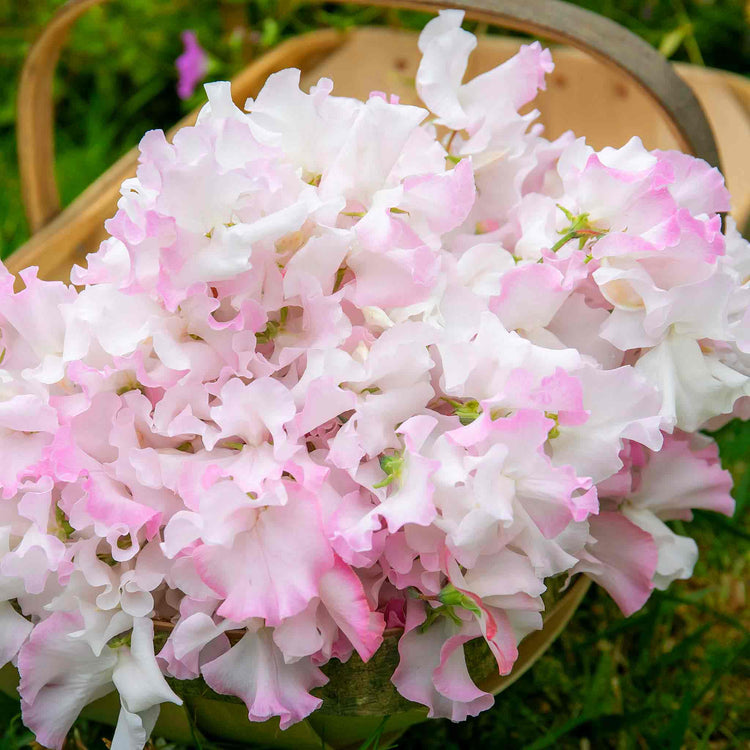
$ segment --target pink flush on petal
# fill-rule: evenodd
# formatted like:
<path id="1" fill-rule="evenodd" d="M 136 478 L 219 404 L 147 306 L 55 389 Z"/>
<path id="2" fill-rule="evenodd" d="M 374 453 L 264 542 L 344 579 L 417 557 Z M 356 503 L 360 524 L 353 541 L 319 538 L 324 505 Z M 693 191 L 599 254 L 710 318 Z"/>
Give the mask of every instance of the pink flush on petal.
<path id="1" fill-rule="evenodd" d="M 551 142 L 520 108 L 542 87 L 552 60 L 536 42 L 494 70 L 462 83 L 474 37 L 461 29 L 464 12 L 447 10 L 428 23 L 418 43 L 424 54 L 415 82 L 427 110 L 375 91 L 366 101 L 334 95 L 330 79 L 300 90 L 300 70 L 278 71 L 242 110 L 232 102 L 230 82 L 206 83 L 207 105 L 196 122 L 169 138 L 153 130 L 142 138 L 137 173 L 122 184 L 116 215 L 104 225 L 109 236 L 67 284 L 42 280 L 32 267 L 15 279 L 0 262 L 0 663 L 19 667 L 23 720 L 43 746 L 60 748 L 83 706 L 115 689 L 122 709 L 113 747 L 142 748 L 162 701 L 179 702 L 164 679 L 203 679 L 212 690 L 243 700 L 249 721 L 275 720 L 282 731 L 320 707 L 327 662 L 399 653 L 391 681 L 404 698 L 426 705 L 430 716 L 461 721 L 490 707 L 495 699 L 472 681 L 463 646 L 484 638 L 502 675 L 512 672 L 521 638 L 541 626 L 547 577 L 584 574 L 606 589 L 627 616 L 642 607 L 652 591 L 691 574 L 699 551 L 693 540 L 676 534 L 666 523 L 690 521 L 694 508 L 732 514 L 731 479 L 703 428 L 705 419 L 750 418 L 750 243 L 717 214 L 730 204 L 720 173 L 689 155 L 646 151 L 639 139 L 599 152 L 571 133 Z M 184 31 L 177 93 L 187 100 L 208 72 L 208 58 L 192 31 Z M 154 655 L 152 616 L 175 625 L 158 656 Z"/>
<path id="2" fill-rule="evenodd" d="M 184 52 L 175 60 L 179 76 L 177 87 L 177 93 L 181 99 L 186 100 L 194 93 L 195 89 L 205 76 L 208 68 L 208 56 L 198 42 L 195 32 L 191 30 L 182 31 L 181 38 L 184 45 Z"/>

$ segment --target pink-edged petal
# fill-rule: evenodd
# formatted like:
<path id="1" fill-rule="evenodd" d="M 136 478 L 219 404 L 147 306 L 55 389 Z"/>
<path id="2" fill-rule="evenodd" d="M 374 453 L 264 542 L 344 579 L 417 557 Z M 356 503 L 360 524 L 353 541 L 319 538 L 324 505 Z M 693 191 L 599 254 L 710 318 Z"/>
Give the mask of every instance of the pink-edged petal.
<path id="1" fill-rule="evenodd" d="M 558 270 L 548 265 L 535 263 L 518 267 L 507 271 L 500 280 L 500 294 L 492 299 L 490 307 L 498 316 L 505 327 L 509 330 L 521 329 L 530 330 L 548 325 L 571 293 L 563 287 L 564 278 Z"/>
<path id="2" fill-rule="evenodd" d="M 304 434 L 345 412 L 353 409 L 356 405 L 356 395 L 350 391 L 343 390 L 334 382 L 332 378 L 322 377 L 311 383 L 306 392 L 304 405 L 295 418 L 293 423 L 299 434 Z"/>
<path id="3" fill-rule="evenodd" d="M 657 451 L 662 442 L 662 419 L 659 414 L 659 395 L 651 385 L 630 366 L 610 370 L 586 367 L 573 372 L 583 387 L 583 405 L 590 415 L 585 423 L 567 425 L 561 422 L 558 437 L 551 441 L 553 462 L 558 465 L 565 464 L 572 465 L 578 475 L 590 477 L 596 483 L 616 473 L 623 466 L 619 456 L 623 439 L 631 439 Z M 617 399 L 611 396 L 618 393 Z"/>
<path id="4" fill-rule="evenodd" d="M 394 533 L 409 522 L 427 527 L 436 516 L 436 510 L 432 500 L 434 489 L 430 479 L 439 466 L 437 462 L 418 455 L 409 455 L 404 466 L 402 483 L 372 512 L 383 518 L 386 522 L 390 533 Z"/>
<path id="5" fill-rule="evenodd" d="M 112 547 L 113 556 L 117 559 L 129 559 L 136 550 L 130 553 L 117 547 L 117 539 L 130 535 L 133 541 L 143 528 L 149 540 L 155 535 L 160 525 L 161 513 L 155 509 L 135 501 L 131 492 L 124 486 L 103 473 L 97 473 L 90 476 L 81 483 L 85 492 L 84 497 L 70 509 L 70 522 L 75 529 L 84 529 L 92 525 L 97 536 L 108 539 Z"/>
<path id="6" fill-rule="evenodd" d="M 607 512 L 589 518 L 590 532 L 596 543 L 587 545 L 572 573 L 583 572 L 606 589 L 626 616 L 638 611 L 648 599 L 653 588 L 653 577 L 658 563 L 658 550 L 652 536 L 619 513 Z"/>
<path id="7" fill-rule="evenodd" d="M 14 659 L 32 631 L 33 627 L 32 623 L 17 612 L 9 602 L 0 602 L 0 667 Z"/>
<path id="8" fill-rule="evenodd" d="M 664 590 L 675 580 L 685 580 L 690 578 L 698 558 L 698 548 L 696 542 L 692 538 L 676 534 L 660 519 L 652 511 L 628 507 L 627 503 L 623 510 L 623 515 L 630 521 L 651 536 L 658 552 L 656 568 L 653 577 L 653 586 L 660 590 Z"/>
<path id="9" fill-rule="evenodd" d="M 493 705 L 494 699 L 490 694 L 479 691 L 473 685 L 466 666 L 463 651 L 463 643 L 470 638 L 459 633 L 460 627 L 446 617 L 440 617 L 423 632 L 420 626 L 424 623 L 426 617 L 423 603 L 411 599 L 407 601 L 407 612 L 404 634 L 399 641 L 400 664 L 395 671 L 392 680 L 400 694 L 409 700 L 428 706 L 430 718 L 448 718 L 454 721 L 463 721 L 469 716 L 474 716 Z"/>
<path id="10" fill-rule="evenodd" d="M 252 617 L 264 617 L 271 626 L 303 610 L 318 593 L 320 576 L 333 566 L 333 554 L 323 532 L 321 519 L 313 499 L 301 491 L 294 491 L 286 505 L 267 508 L 261 511 L 253 529 L 238 536 L 230 552 L 222 546 L 203 545 L 194 552 L 195 563 L 202 580 L 224 599 L 217 612 L 221 616 L 239 622 Z"/>
<path id="11" fill-rule="evenodd" d="M 443 174 L 408 177 L 404 182 L 404 198 L 399 207 L 408 213 L 412 222 L 423 217 L 430 231 L 441 234 L 445 234 L 459 226 L 465 221 L 474 203 L 476 195 L 472 165 L 469 159 L 462 159 L 453 169 Z"/>
<path id="12" fill-rule="evenodd" d="M 214 658 L 229 649 L 229 642 L 223 632 L 232 626 L 231 620 L 217 625 L 209 615 L 203 612 L 196 612 L 188 616 L 181 618 L 158 657 L 159 661 L 166 664 L 168 672 L 179 679 L 196 679 L 200 674 L 200 662 L 208 645 L 217 650 L 210 658 Z"/>
<path id="13" fill-rule="evenodd" d="M 326 683 L 327 679 L 308 657 L 287 665 L 281 652 L 274 643 L 271 629 L 263 628 L 255 632 L 247 632 L 241 641 L 224 654 L 203 666 L 202 673 L 209 687 L 220 694 L 237 696 L 245 702 L 250 721 L 265 721 L 275 716 L 279 717 L 282 730 L 303 719 L 322 704 L 321 699 L 312 697 L 309 691 Z"/>
<path id="14" fill-rule="evenodd" d="M 440 262 L 439 257 L 431 249 L 423 244 L 415 248 L 403 249 L 394 249 L 387 253 L 378 253 L 363 251 L 349 257 L 348 265 L 355 273 L 356 283 L 350 296 L 353 302 L 361 307 L 374 306 L 383 308 L 403 307 L 420 302 L 428 297 L 438 278 Z"/>
<path id="15" fill-rule="evenodd" d="M 260 378 L 246 385 L 238 378 L 232 378 L 221 389 L 221 405 L 211 407 L 211 418 L 219 425 L 220 431 L 216 438 L 206 442 L 209 449 L 213 448 L 216 439 L 239 437 L 251 446 L 257 446 L 271 436 L 275 447 L 283 445 L 285 441 L 284 424 L 294 417 L 296 411 L 291 393 L 281 382 L 268 378 Z"/>
<path id="16" fill-rule="evenodd" d="M 704 161 L 678 151 L 661 151 L 657 150 L 652 153 L 661 162 L 670 166 L 673 171 L 673 181 L 668 187 L 671 194 L 680 206 L 687 209 L 694 215 L 718 213 L 730 211 L 730 197 L 722 176 L 718 169 L 712 167 Z"/>
<path id="17" fill-rule="evenodd" d="M 545 90 L 545 75 L 554 71 L 551 53 L 537 41 L 527 45 L 522 45 L 517 54 L 502 64 L 468 82 L 464 89 L 464 100 L 473 109 L 481 107 L 489 109 L 495 104 L 498 98 L 493 96 L 492 91 L 504 91 L 503 99 L 516 111 L 534 98 L 539 90 Z"/>
<path id="18" fill-rule="evenodd" d="M 463 649 L 464 644 L 474 638 L 470 635 L 455 635 L 447 639 L 440 650 L 440 663 L 433 673 L 433 683 L 436 690 L 449 700 L 459 704 L 486 703 L 491 706 L 494 701 L 488 702 L 489 694 L 479 689 L 474 683 L 469 675 L 465 660 Z"/>
<path id="19" fill-rule="evenodd" d="M 468 589 L 464 576 L 459 567 L 454 561 L 448 560 L 447 565 L 455 592 L 463 597 L 462 606 L 469 608 L 477 619 L 482 634 L 496 660 L 500 674 L 505 675 L 510 673 L 518 657 L 517 641 L 515 633 L 505 612 L 497 607 L 488 606 L 478 594 Z"/>
<path id="20" fill-rule="evenodd" d="M 283 654 L 286 663 L 292 663 L 302 658 L 316 656 L 330 646 L 324 634 L 325 629 L 320 626 L 321 620 L 318 602 L 313 602 L 303 611 L 291 617 L 287 618 L 273 630 L 273 641 Z M 316 657 L 315 664 L 319 663 Z M 337 630 L 334 625 L 333 629 Z"/>
<path id="21" fill-rule="evenodd" d="M 382 614 L 371 611 L 362 583 L 352 568 L 337 556 L 334 566 L 320 578 L 320 596 L 322 604 L 365 662 L 375 653 L 381 644 L 385 623 Z"/>
<path id="22" fill-rule="evenodd" d="M 18 664 L 21 680 L 19 687 L 24 724 L 34 732 L 40 745 L 61 750 L 67 734 L 82 709 L 88 704 L 114 690 L 111 676 L 117 660 L 116 652 L 105 648 L 99 657 L 95 656 L 89 645 L 84 641 L 70 637 L 71 633 L 80 629 L 83 620 L 77 615 L 57 612 L 37 626 L 19 653 Z"/>
<path id="23" fill-rule="evenodd" d="M 662 519 L 681 518 L 690 518 L 690 511 L 697 508 L 716 511 L 731 517 L 736 503 L 731 496 L 732 478 L 728 471 L 721 468 L 715 443 L 711 443 L 700 452 L 692 450 L 690 440 L 679 436 L 665 436 L 664 446 L 661 451 L 648 453 L 648 463 L 640 474 L 640 484 L 637 491 L 628 498 L 628 502 L 637 508 L 650 510 Z"/>
<path id="24" fill-rule="evenodd" d="M 35 395 L 23 394 L 0 401 L 0 492 L 3 497 L 11 497 L 16 491 L 21 480 L 43 457 L 45 448 L 52 443 L 54 434 L 58 426 L 58 419 L 56 411 Z"/>

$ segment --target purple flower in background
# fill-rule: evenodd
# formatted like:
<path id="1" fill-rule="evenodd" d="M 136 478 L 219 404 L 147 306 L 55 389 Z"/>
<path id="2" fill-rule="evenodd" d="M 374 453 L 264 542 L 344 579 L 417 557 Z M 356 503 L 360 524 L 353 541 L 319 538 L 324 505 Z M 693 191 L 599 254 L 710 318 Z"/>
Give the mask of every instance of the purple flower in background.
<path id="1" fill-rule="evenodd" d="M 179 97 L 184 100 L 189 98 L 193 93 L 196 87 L 205 76 L 208 68 L 208 56 L 198 42 L 195 32 L 190 30 L 182 31 L 181 37 L 185 50 L 176 60 L 176 65 L 179 75 L 177 90 Z"/>

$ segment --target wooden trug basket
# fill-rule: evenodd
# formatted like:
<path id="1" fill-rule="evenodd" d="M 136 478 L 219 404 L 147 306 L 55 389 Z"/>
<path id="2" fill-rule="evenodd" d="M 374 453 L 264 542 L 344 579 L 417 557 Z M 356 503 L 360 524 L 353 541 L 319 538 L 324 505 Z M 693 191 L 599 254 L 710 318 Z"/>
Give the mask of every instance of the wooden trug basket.
<path id="1" fill-rule="evenodd" d="M 548 79 L 548 88 L 534 103 L 551 138 L 571 128 L 597 148 L 623 145 L 632 135 L 640 135 L 648 148 L 682 148 L 718 166 L 720 154 L 733 198 L 733 214 L 742 228 L 750 213 L 750 121 L 750 83 L 741 77 L 686 65 L 671 66 L 644 41 L 608 20 L 557 0 L 454 0 L 450 3 L 431 0 L 354 0 L 360 4 L 385 5 L 435 11 L 443 7 L 464 7 L 469 18 L 524 32 L 567 45 L 552 50 L 557 69 Z M 135 174 L 137 149 L 122 157 L 65 209 L 61 210 L 54 174 L 54 116 L 51 91 L 56 63 L 70 27 L 86 10 L 107 0 L 69 0 L 51 20 L 28 55 L 19 89 L 18 138 L 23 195 L 33 237 L 5 261 L 14 274 L 28 265 L 38 265 L 41 277 L 67 280 L 72 263 L 81 263 L 103 237 L 103 221 L 115 213 L 121 181 Z M 283 733 L 276 720 L 250 725 L 243 706 L 210 695 L 199 685 L 182 690 L 195 724 L 208 736 L 302 750 L 356 746 L 374 730 L 387 712 L 386 736 L 392 736 L 426 717 L 424 708 L 398 706 L 394 712 L 374 693 L 384 673 L 396 665 L 395 638 L 391 637 L 368 666 L 355 657 L 346 665 L 332 665 L 323 709 Z M 415 33 L 387 28 L 359 28 L 348 31 L 320 30 L 287 41 L 251 64 L 232 81 L 233 98 L 240 106 L 259 91 L 269 74 L 287 67 L 301 67 L 303 89 L 325 76 L 334 79 L 334 94 L 364 98 L 372 89 L 398 94 L 404 103 L 417 103 L 413 82 L 419 58 Z M 518 663 L 509 677 L 490 673 L 478 682 L 482 688 L 497 694 L 517 679 L 540 657 L 569 621 L 588 588 L 589 580 L 579 579 L 548 609 L 544 629 L 522 641 Z M 470 60 L 469 78 L 515 55 L 521 40 L 484 35 Z M 191 742 L 191 728 L 184 710 L 166 703 L 154 735 Z M 84 715 L 112 724 L 120 705 L 112 695 L 89 706 Z M 0 674 L 0 688 L 14 696 L 18 675 L 8 666 Z M 182 120 L 172 131 L 194 122 L 197 110 Z M 717 137 L 718 147 L 699 101 L 703 104 Z"/>

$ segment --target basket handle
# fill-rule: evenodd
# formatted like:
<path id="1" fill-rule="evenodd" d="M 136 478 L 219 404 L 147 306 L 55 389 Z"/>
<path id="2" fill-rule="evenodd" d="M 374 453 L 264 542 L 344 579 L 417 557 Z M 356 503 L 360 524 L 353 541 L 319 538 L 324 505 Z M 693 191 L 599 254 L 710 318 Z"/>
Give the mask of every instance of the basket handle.
<path id="1" fill-rule="evenodd" d="M 639 37 L 609 19 L 560 0 L 380 0 L 334 0 L 340 2 L 431 11 L 452 7 L 464 9 L 468 18 L 546 38 L 576 47 L 624 72 L 636 86 L 648 94 L 666 117 L 673 133 L 683 148 L 714 166 L 719 166 L 718 150 L 705 114 L 692 91 L 659 53 Z M 17 139 L 22 194 L 32 235 L 60 213 L 60 200 L 54 172 L 54 114 L 52 84 L 57 61 L 68 32 L 75 22 L 87 10 L 108 0 L 68 0 L 54 15 L 32 47 L 23 66 L 18 95 Z"/>

